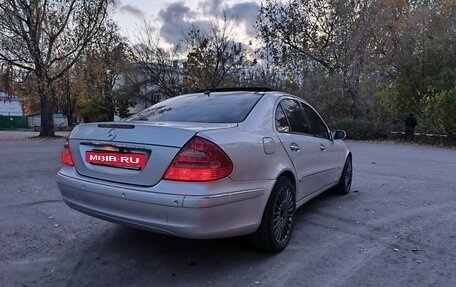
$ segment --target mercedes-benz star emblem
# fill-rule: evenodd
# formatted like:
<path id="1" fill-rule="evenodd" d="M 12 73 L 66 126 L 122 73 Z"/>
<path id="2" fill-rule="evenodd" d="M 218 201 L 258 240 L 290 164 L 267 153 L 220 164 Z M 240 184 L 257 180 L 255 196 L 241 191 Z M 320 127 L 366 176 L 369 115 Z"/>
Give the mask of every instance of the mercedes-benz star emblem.
<path id="1" fill-rule="evenodd" d="M 117 135 L 115 129 L 110 129 L 108 133 L 108 138 L 109 140 L 113 140 L 116 136 Z"/>

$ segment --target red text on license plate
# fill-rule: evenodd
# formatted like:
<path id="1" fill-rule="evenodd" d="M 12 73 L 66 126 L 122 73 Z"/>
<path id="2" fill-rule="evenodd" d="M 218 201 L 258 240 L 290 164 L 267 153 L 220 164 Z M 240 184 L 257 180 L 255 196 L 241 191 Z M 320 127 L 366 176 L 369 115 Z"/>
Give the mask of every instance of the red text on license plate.
<path id="1" fill-rule="evenodd" d="M 146 163 L 146 158 L 145 154 L 137 153 L 126 153 L 104 152 L 95 152 L 87 151 L 85 158 L 86 162 L 93 164 L 99 164 L 112 166 L 123 167 L 128 167 L 141 168 L 145 167 Z"/>

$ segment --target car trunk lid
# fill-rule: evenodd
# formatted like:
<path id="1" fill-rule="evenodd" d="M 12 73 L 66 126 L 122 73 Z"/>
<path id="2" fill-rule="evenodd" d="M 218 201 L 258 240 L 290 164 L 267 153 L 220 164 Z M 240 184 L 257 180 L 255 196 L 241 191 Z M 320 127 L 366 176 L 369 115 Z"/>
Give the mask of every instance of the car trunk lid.
<path id="1" fill-rule="evenodd" d="M 159 182 L 171 162 L 181 147 L 191 139 L 197 132 L 219 129 L 232 128 L 238 126 L 236 124 L 169 122 L 110 122 L 106 123 L 99 123 L 81 124 L 75 127 L 69 137 L 69 143 L 76 170 L 81 175 L 98 179 L 114 182 L 145 186 L 153 186 Z"/>

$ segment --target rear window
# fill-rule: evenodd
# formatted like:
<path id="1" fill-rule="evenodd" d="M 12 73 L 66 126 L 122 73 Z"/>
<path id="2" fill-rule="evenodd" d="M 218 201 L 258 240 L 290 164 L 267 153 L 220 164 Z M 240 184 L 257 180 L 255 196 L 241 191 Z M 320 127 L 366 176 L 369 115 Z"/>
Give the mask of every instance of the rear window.
<path id="1" fill-rule="evenodd" d="M 219 94 L 213 93 L 208 96 L 204 94 L 193 94 L 175 97 L 156 104 L 138 113 L 127 119 L 127 121 L 168 121 L 191 122 L 216 123 L 235 123 L 244 121 L 262 95 L 251 93 L 227 93 Z"/>

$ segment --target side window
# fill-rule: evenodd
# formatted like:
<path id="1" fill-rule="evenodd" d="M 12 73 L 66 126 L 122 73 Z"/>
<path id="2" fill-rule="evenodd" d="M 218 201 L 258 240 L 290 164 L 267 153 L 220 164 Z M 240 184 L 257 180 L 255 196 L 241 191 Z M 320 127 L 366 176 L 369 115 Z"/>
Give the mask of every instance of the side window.
<path id="1" fill-rule="evenodd" d="M 292 132 L 304 133 L 309 134 L 310 132 L 309 125 L 305 117 L 300 103 L 297 101 L 289 99 L 281 101 L 280 105 L 281 105 L 285 114 L 287 118 Z"/>
<path id="2" fill-rule="evenodd" d="M 290 132 L 290 127 L 287 119 L 280 104 L 279 104 L 276 110 L 275 119 L 275 126 L 277 131 L 287 133 L 285 132 Z"/>
<path id="3" fill-rule="evenodd" d="M 310 122 L 312 130 L 312 134 L 317 137 L 328 139 L 329 139 L 329 135 L 326 126 L 322 120 L 314 110 L 307 105 L 303 103 L 303 108 L 307 117 Z"/>

